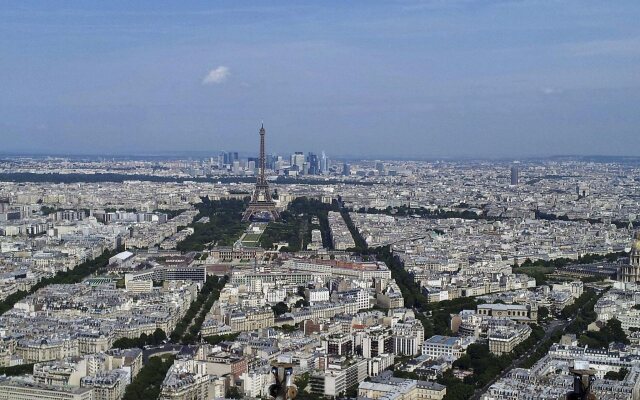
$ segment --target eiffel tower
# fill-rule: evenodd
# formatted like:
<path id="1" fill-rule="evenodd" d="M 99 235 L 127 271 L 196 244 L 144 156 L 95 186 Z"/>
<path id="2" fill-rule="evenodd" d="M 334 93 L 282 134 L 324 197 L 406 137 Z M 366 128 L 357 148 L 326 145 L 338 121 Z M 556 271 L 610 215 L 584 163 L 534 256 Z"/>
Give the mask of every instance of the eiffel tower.
<path id="1" fill-rule="evenodd" d="M 275 203 L 272 198 L 268 183 L 265 177 L 265 131 L 263 123 L 259 132 L 260 140 L 259 173 L 256 184 L 249 204 L 243 215 L 242 221 L 248 221 L 253 217 L 259 217 L 262 215 L 269 215 L 271 220 L 275 220 L 279 219 L 279 214 L 276 208 Z"/>

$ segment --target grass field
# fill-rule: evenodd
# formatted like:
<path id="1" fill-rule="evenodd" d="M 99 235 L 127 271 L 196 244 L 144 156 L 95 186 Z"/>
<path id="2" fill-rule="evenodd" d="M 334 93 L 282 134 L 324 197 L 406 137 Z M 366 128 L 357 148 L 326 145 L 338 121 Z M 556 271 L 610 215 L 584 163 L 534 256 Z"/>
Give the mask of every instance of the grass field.
<path id="1" fill-rule="evenodd" d="M 243 239 L 243 242 L 258 242 L 261 235 L 262 234 L 251 233 L 250 234 L 246 234 Z"/>
<path id="2" fill-rule="evenodd" d="M 514 272 L 528 274 L 526 275 L 537 274 L 549 274 L 554 272 L 556 270 L 552 267 L 538 266 L 530 266 L 525 267 L 521 267 L 513 268 Z"/>

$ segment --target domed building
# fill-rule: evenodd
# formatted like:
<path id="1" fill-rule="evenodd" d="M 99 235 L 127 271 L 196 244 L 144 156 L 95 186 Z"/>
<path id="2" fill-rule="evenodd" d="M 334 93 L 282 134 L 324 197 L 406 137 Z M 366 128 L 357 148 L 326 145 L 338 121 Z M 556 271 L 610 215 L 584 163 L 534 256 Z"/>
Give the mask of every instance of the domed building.
<path id="1" fill-rule="evenodd" d="M 621 265 L 618 275 L 618 280 L 624 282 L 640 282 L 640 232 L 637 232 L 631 248 L 629 260 L 629 265 Z"/>

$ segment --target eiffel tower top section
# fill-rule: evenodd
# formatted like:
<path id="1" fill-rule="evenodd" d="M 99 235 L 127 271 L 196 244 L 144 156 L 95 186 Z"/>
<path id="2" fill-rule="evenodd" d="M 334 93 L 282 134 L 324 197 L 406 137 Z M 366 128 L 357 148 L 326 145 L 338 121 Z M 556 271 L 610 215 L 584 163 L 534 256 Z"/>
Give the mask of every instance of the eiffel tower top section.
<path id="1" fill-rule="evenodd" d="M 263 123 L 259 131 L 260 139 L 259 172 L 254 190 L 249 204 L 243 215 L 243 221 L 248 221 L 254 218 L 267 218 L 273 220 L 279 219 L 279 214 L 276 208 L 275 202 L 273 201 L 267 180 L 265 176 L 265 136 L 266 132 Z"/>
<path id="2" fill-rule="evenodd" d="M 265 136 L 266 132 L 263 123 L 259 131 L 260 139 L 260 143 L 259 166 L 259 174 L 257 182 L 259 184 L 266 184 L 265 171 Z"/>

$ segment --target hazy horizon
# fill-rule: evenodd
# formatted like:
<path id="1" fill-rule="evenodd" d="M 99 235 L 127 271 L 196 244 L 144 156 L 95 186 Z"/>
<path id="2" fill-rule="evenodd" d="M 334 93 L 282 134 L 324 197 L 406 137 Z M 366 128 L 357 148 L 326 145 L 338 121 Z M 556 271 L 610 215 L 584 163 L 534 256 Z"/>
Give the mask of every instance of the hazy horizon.
<path id="1" fill-rule="evenodd" d="M 402 0 L 390 2 L 243 2 L 176 2 L 171 4 L 152 2 L 5 2 L 0 5 L 0 144 L 0 153 L 26 154 L 133 155 L 230 150 L 257 154 L 259 125 L 263 119 L 267 130 L 267 152 L 284 154 L 295 151 L 313 152 L 348 158 L 520 158 L 568 155 L 636 156 L 640 147 L 640 75 L 637 70 L 640 59 L 640 3 L 629 1 L 610 3 L 576 1 L 502 0 L 479 2 L 464 0 Z"/>
<path id="2" fill-rule="evenodd" d="M 338 154 L 334 155 L 326 155 L 331 160 L 341 162 L 345 161 L 350 162 L 396 161 L 401 162 L 468 162 L 472 163 L 479 162 L 514 163 L 513 162 L 533 163 L 555 161 L 609 162 L 640 163 L 640 156 L 589 154 L 582 155 L 570 154 L 560 154 L 537 156 L 523 156 L 519 157 L 505 156 L 435 156 L 431 157 L 407 156 L 363 155 Z M 32 158 L 37 159 L 44 158 L 63 158 L 94 161 L 102 159 L 133 160 L 162 160 L 166 161 L 175 160 L 206 160 L 228 151 L 206 151 L 191 151 L 144 153 L 135 154 L 131 153 L 64 153 L 28 152 L 0 152 L 0 158 Z M 241 159 L 258 156 L 257 152 L 238 152 Z M 287 157 L 288 153 L 275 151 L 268 153 Z"/>

